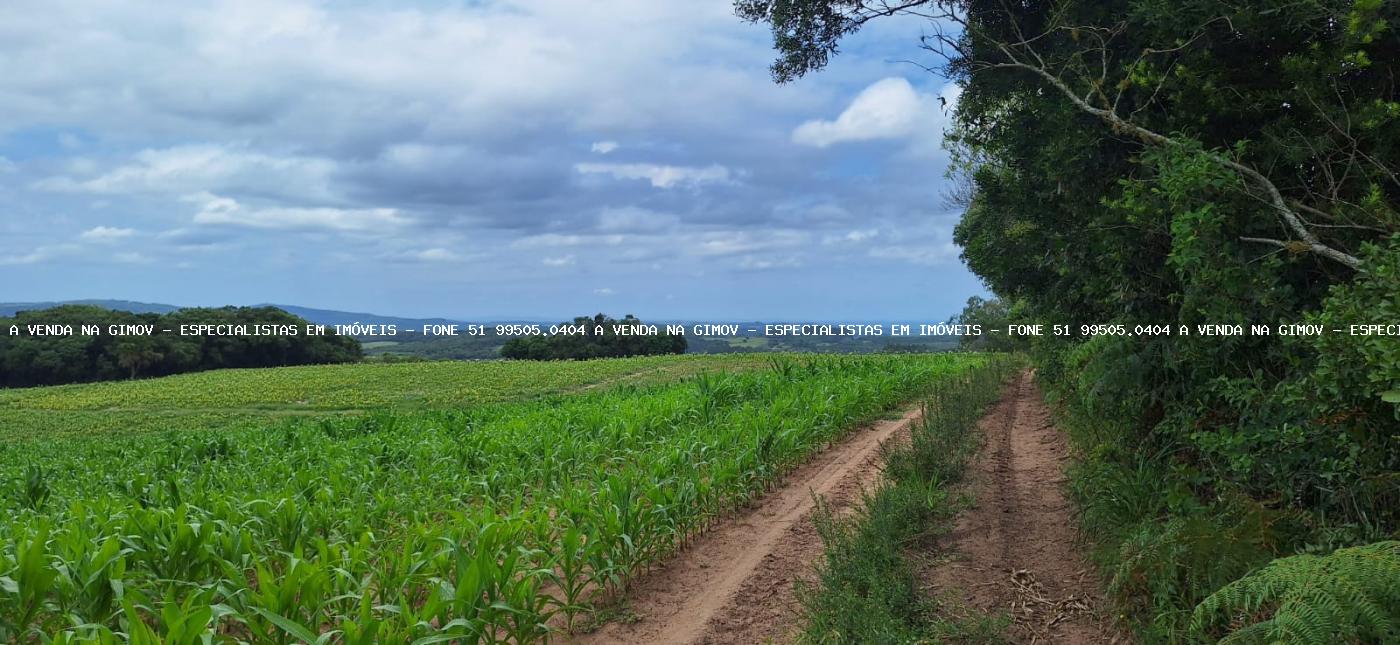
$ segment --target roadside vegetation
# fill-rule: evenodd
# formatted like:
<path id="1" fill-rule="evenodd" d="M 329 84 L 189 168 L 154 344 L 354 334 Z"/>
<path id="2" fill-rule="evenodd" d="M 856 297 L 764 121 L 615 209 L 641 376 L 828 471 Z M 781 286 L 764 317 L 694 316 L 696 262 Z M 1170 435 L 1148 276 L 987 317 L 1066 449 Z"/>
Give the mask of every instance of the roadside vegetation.
<path id="1" fill-rule="evenodd" d="M 966 211 L 954 234 L 965 259 L 1021 322 L 1065 329 L 1029 344 L 1038 376 L 1060 407 L 1078 454 L 1071 484 L 1096 559 L 1123 618 L 1144 641 L 1400 642 L 1400 583 L 1392 543 L 1400 534 L 1400 338 L 1391 333 L 1356 333 L 1352 325 L 1395 324 L 1400 307 L 1400 3 L 1376 1 L 1222 3 L 1212 0 L 1021 3 L 981 0 L 863 3 L 840 0 L 738 0 L 739 15 L 772 26 L 778 57 L 771 70 L 779 82 L 824 68 L 843 37 L 895 12 L 923 15 L 930 25 L 909 58 L 961 85 L 949 134 L 956 203 Z M 1388 582 L 1352 585 L 1357 558 L 1368 558 Z M 1318 589 L 1351 589 L 1351 593 L 1286 593 L 1281 585 L 1306 573 Z M 1280 334 L 1281 325 L 1315 324 L 1321 333 Z M 1232 325 L 1241 333 L 1208 336 L 1201 328 Z"/>
<path id="2" fill-rule="evenodd" d="M 853 514 L 842 516 L 822 507 L 815 521 L 825 547 L 825 557 L 818 566 L 815 584 L 800 590 L 804 613 L 803 641 L 813 643 L 904 643 L 953 641 L 996 642 L 1004 625 L 1001 616 L 951 617 L 939 608 L 940 599 L 920 586 L 916 558 L 935 548 L 939 537 L 947 533 L 963 504 L 956 491 L 968 461 L 982 443 L 976 426 L 986 407 L 1000 396 L 1006 379 L 1022 362 L 1010 356 L 995 355 L 979 368 L 945 382 L 924 401 L 922 417 L 912 426 L 909 440 L 886 445 L 883 455 L 885 479 L 875 490 L 867 492 L 860 507 Z"/>
<path id="3" fill-rule="evenodd" d="M 197 430 L 69 437 L 0 446 L 0 471 L 10 475 L 0 492 L 0 641 L 191 643 L 232 639 L 259 642 L 530 642 L 579 622 L 597 601 L 618 594 L 634 576 L 779 482 L 783 475 L 853 429 L 988 364 L 987 357 L 964 354 L 851 357 L 770 357 L 765 369 L 696 375 L 678 383 L 601 390 L 535 400 L 426 411 L 377 411 L 350 418 L 291 420 L 268 427 L 210 433 Z"/>

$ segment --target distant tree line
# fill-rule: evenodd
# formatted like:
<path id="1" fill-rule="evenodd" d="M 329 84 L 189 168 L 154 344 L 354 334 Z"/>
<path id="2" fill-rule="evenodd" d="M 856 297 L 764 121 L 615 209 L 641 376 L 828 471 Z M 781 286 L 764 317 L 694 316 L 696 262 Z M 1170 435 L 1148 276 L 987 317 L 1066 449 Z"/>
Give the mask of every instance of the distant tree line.
<path id="1" fill-rule="evenodd" d="M 500 352 L 501 357 L 510 359 L 551 360 L 582 359 L 647 355 L 684 354 L 687 348 L 686 338 L 680 334 L 667 334 L 663 327 L 656 335 L 632 335 L 616 333 L 614 325 L 639 326 L 646 324 L 629 314 L 619 321 L 600 313 L 592 317 L 581 316 L 561 325 L 586 328 L 587 334 L 532 335 L 515 337 L 506 342 Z"/>
<path id="2" fill-rule="evenodd" d="M 224 368 L 241 368 L 353 362 L 363 358 L 359 341 L 328 331 L 327 335 L 307 336 L 304 332 L 307 321 L 274 307 L 188 308 L 165 314 L 115 311 L 93 306 L 66 305 L 43 310 L 19 312 L 11 318 L 0 317 L 0 387 L 20 387 L 136 378 Z M 189 324 L 289 325 L 302 331 L 297 335 L 230 336 L 218 335 L 180 336 L 178 327 Z M 154 335 L 109 335 L 110 325 L 154 325 Z M 28 335 L 28 325 L 69 325 L 73 335 Z M 98 325 L 101 334 L 80 335 L 81 325 Z M 19 327 L 19 335 L 9 334 L 12 326 Z M 160 329 L 174 329 L 177 333 L 162 333 Z"/>

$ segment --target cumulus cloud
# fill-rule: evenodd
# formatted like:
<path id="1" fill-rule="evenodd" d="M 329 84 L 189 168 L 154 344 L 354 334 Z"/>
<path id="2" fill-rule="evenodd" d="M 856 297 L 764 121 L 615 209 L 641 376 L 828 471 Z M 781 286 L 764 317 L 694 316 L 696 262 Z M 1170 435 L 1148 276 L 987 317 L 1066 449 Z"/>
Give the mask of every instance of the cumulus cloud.
<path id="1" fill-rule="evenodd" d="M 905 78 L 891 77 L 876 81 L 858 94 L 844 111 L 835 120 L 810 120 L 797 127 L 792 134 L 792 140 L 799 144 L 824 148 L 837 143 L 908 137 L 914 130 L 920 118 L 928 118 L 927 101 Z"/>
<path id="2" fill-rule="evenodd" d="M 665 165 L 644 163 L 580 163 L 575 165 L 576 171 L 583 174 L 606 174 L 616 179 L 635 180 L 647 180 L 653 187 L 665 189 L 676 187 L 694 187 L 706 184 L 730 181 L 730 170 L 722 165 L 714 164 L 702 167 Z"/>
<path id="3" fill-rule="evenodd" d="M 520 238 L 511 243 L 512 248 L 522 249 L 568 247 L 593 246 L 614 246 L 622 243 L 627 238 L 619 234 L 597 235 L 570 235 L 549 233 Z"/>
<path id="4" fill-rule="evenodd" d="M 328 199 L 332 197 L 329 185 L 336 164 L 328 159 L 292 155 L 280 156 L 247 150 L 242 147 L 207 144 L 190 144 L 158 149 L 145 149 L 135 154 L 130 162 L 90 177 L 54 176 L 36 182 L 35 187 L 44 190 L 106 194 L 154 193 L 183 194 L 202 191 L 221 192 L 234 191 L 291 196 L 314 199 Z M 75 167 L 79 172 L 94 165 L 91 160 L 83 160 L 83 164 Z"/>
<path id="5" fill-rule="evenodd" d="M 202 204 L 192 221 L 196 224 L 207 225 L 223 225 L 263 229 L 300 230 L 318 230 L 348 232 L 370 232 L 391 229 L 407 224 L 409 220 L 396 210 L 391 208 L 358 209 L 269 207 L 265 208 L 249 208 L 230 198 L 204 194 L 190 198 Z"/>
<path id="6" fill-rule="evenodd" d="M 879 229 L 863 229 L 859 230 L 853 230 L 841 235 L 829 235 L 823 238 L 822 243 L 828 246 L 842 244 L 859 244 L 871 240 L 879 235 Z"/>
<path id="7" fill-rule="evenodd" d="M 98 226 L 87 230 L 80 234 L 79 238 L 86 241 L 107 242 L 128 238 L 135 234 L 135 230 L 130 228 Z"/>
<path id="8" fill-rule="evenodd" d="M 808 243 L 810 235 L 801 231 L 779 230 L 767 230 L 765 231 L 726 231 L 702 234 L 691 245 L 690 249 L 693 255 L 706 256 L 724 256 L 797 247 Z"/>
<path id="9" fill-rule="evenodd" d="M 70 244 L 61 244 L 57 245 L 48 245 L 40 246 L 27 253 L 0 257 L 0 265 L 25 265 L 38 264 L 65 257 L 75 252 L 77 247 Z"/>
<path id="10" fill-rule="evenodd" d="M 426 262 L 453 262 L 462 260 L 461 256 L 450 250 L 443 248 L 431 248 L 409 253 L 407 257 L 413 259 Z"/>
<path id="11" fill-rule="evenodd" d="M 404 5 L 287 0 L 187 3 L 14 0 L 0 5 L 0 41 L 0 75 L 6 79 L 0 133 L 12 162 L 0 158 L 0 192 L 11 214 L 0 218 L 0 264 L 26 265 L 24 285 L 39 299 L 83 288 L 119 292 L 139 283 L 149 298 L 178 302 L 298 299 L 306 292 L 262 279 L 268 269 L 296 270 L 327 305 L 374 307 L 428 315 L 497 312 L 504 298 L 538 312 L 583 304 L 558 299 L 559 285 L 515 283 L 508 290 L 476 285 L 447 313 L 423 290 L 398 288 L 424 276 L 422 263 L 480 260 L 500 270 L 563 278 L 557 267 L 585 265 L 591 279 L 629 293 L 650 293 L 695 276 L 792 267 L 858 283 L 864 295 L 887 291 L 906 303 L 900 264 L 919 261 L 921 241 L 898 234 L 924 220 L 941 191 L 928 164 L 904 158 L 910 150 L 936 150 L 942 114 L 929 90 L 890 77 L 901 69 L 890 62 L 916 40 L 924 21 L 893 18 L 851 37 L 830 69 L 799 84 L 775 86 L 765 70 L 772 55 L 770 33 L 735 20 L 727 4 L 597 0 L 581 10 L 575 0 L 492 0 Z M 743 297 L 719 281 L 691 281 L 675 307 L 721 306 L 748 296 L 781 308 L 794 291 L 756 275 L 747 277 Z M 196 268 L 167 275 L 110 263 L 200 253 Z M 909 139 L 902 149 L 864 148 L 848 159 L 842 141 Z M 469 283 L 465 272 L 437 271 L 430 278 L 445 288 Z M 830 104 L 835 88 L 866 88 L 841 106 Z M 108 264 L 99 276 L 80 273 L 83 262 Z M 264 296 L 208 284 L 271 288 Z M 64 53 L 86 51 L 80 65 Z"/>
<path id="12" fill-rule="evenodd" d="M 780 258 L 762 258 L 750 256 L 744 256 L 737 264 L 738 269 L 748 271 L 761 271 L 785 268 L 797 268 L 802 266 L 802 262 L 797 258 L 792 256 Z"/>

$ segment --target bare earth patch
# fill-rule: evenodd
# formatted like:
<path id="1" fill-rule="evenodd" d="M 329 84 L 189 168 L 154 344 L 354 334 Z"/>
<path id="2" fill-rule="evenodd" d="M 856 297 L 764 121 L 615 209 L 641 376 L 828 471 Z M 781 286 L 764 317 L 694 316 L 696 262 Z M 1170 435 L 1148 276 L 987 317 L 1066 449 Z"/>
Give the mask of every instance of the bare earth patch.
<path id="1" fill-rule="evenodd" d="M 629 619 L 608 623 L 595 632 L 574 637 L 577 643 L 753 643 L 790 641 L 798 626 L 794 582 L 811 574 L 814 563 L 821 557 L 824 549 L 811 520 L 818 495 L 833 509 L 852 508 L 860 499 L 862 490 L 873 486 L 881 475 L 880 444 L 905 434 L 920 412 L 916 408 L 896 420 L 883 421 L 853 433 L 792 473 L 780 488 L 762 497 L 756 505 L 697 539 L 690 548 L 635 581 L 627 594 Z"/>
<path id="2" fill-rule="evenodd" d="M 1127 643 L 1132 641 L 1112 626 L 1094 572 L 1078 551 L 1070 504 L 1063 491 L 1063 465 L 1069 458 L 1065 437 L 1055 428 L 1037 387 L 1028 373 L 1018 376 L 979 424 L 987 442 L 968 468 L 968 489 L 975 499 L 974 506 L 960 514 L 955 527 L 919 572 L 930 594 L 946 599 L 947 612 L 1007 613 L 1013 619 L 1006 636 L 1016 643 Z M 880 444 L 903 438 L 920 414 L 916 408 L 896 420 L 884 421 L 856 432 L 792 473 L 781 487 L 762 497 L 754 506 L 695 540 L 691 547 L 634 581 L 618 619 L 568 641 L 578 643 L 791 643 L 800 627 L 794 583 L 809 578 L 824 549 L 811 520 L 817 495 L 836 511 L 851 510 L 882 475 Z"/>
<path id="3" fill-rule="evenodd" d="M 968 484 L 975 505 L 960 514 L 954 530 L 941 543 L 943 558 L 928 565 L 922 573 L 930 593 L 939 594 L 959 605 L 986 613 L 1005 612 L 1012 620 L 1007 639 L 1020 643 L 1125 643 L 1131 640 L 1113 628 L 1093 569 L 1078 552 L 1070 502 L 1065 496 L 1063 467 L 1070 457 L 1065 436 L 1053 426 L 1049 410 L 1028 372 L 1015 378 L 1000 402 L 978 424 L 987 442 L 967 470 Z"/>

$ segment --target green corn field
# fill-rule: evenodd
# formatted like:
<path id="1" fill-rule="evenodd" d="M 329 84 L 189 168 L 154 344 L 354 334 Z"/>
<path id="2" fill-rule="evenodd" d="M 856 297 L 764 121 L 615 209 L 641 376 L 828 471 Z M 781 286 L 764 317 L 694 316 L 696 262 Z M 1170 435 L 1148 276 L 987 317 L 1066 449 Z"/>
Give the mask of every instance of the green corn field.
<path id="1" fill-rule="evenodd" d="M 402 410 L 446 409 L 563 394 L 615 384 L 649 384 L 671 382 L 704 371 L 733 371 L 765 367 L 767 358 L 752 354 L 635 357 L 564 362 L 451 361 L 395 364 L 366 363 L 259 369 L 237 369 L 192 373 L 158 379 L 0 390 L 0 442 L 68 435 L 146 432 L 172 429 L 262 427 L 289 417 L 346 415 L 387 409 Z"/>
<path id="2" fill-rule="evenodd" d="M 341 643 L 535 642 L 571 628 L 640 573 L 779 482 L 783 475 L 844 434 L 946 384 L 992 368 L 995 359 L 974 354 L 764 358 L 763 368 L 701 373 L 677 381 L 615 386 L 529 400 L 426 409 L 387 409 L 351 416 L 285 418 L 263 427 L 66 435 L 0 444 L 0 510 L 0 642 Z M 494 363 L 483 367 L 528 389 L 541 364 Z M 65 395 L 80 403 L 120 385 L 54 388 L 47 395 L 60 408 Z M 195 405 L 216 394 L 193 389 Z"/>

